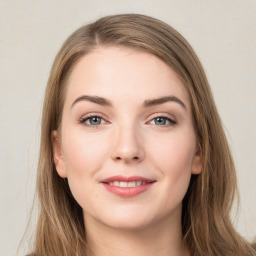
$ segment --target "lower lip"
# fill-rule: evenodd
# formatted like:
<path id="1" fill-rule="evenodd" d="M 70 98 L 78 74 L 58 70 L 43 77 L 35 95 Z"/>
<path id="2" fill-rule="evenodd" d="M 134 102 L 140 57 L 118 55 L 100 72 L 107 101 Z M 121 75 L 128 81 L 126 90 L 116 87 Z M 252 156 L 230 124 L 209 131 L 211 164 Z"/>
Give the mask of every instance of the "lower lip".
<path id="1" fill-rule="evenodd" d="M 154 183 L 154 182 L 152 183 L 146 183 L 146 184 L 134 187 L 120 187 L 112 185 L 106 184 L 107 183 L 102 183 L 107 190 L 110 191 L 110 192 L 122 197 L 133 197 L 138 195 L 148 190 Z"/>

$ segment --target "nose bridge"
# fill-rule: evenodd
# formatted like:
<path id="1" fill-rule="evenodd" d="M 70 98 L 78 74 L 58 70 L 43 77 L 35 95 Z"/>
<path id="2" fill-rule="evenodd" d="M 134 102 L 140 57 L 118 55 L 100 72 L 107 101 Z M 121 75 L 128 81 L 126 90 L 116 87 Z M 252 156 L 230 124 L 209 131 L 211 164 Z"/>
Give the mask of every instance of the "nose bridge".
<path id="1" fill-rule="evenodd" d="M 123 122 L 122 124 L 118 125 L 117 125 L 114 136 L 115 140 L 113 137 L 114 144 L 112 152 L 112 158 L 115 160 L 123 160 L 124 162 L 135 161 L 141 161 L 144 157 L 144 152 L 141 133 L 140 132 L 140 128 L 136 123 L 132 122 Z"/>

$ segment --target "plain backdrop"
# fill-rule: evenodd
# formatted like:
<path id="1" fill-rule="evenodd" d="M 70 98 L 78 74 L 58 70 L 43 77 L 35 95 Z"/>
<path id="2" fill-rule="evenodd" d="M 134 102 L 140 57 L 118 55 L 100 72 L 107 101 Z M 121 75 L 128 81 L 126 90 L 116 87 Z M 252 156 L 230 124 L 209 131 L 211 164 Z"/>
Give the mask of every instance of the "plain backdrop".
<path id="1" fill-rule="evenodd" d="M 146 14 L 161 19 L 176 28 L 190 43 L 197 53 L 207 73 L 234 157 L 237 168 L 237 173 L 241 197 L 241 205 L 234 222 L 241 234 L 251 241 L 256 237 L 256 157 L 255 153 L 256 143 L 256 6 L 256 0 L 155 0 L 51 0 L 0 0 L 0 255 L 16 255 L 18 246 L 26 227 L 35 190 L 35 180 L 39 143 L 41 110 L 44 91 L 52 62 L 58 50 L 69 34 L 82 25 L 108 14 L 127 13 L 137 13 Z M 23 245 L 18 255 L 24 255 L 27 251 Z"/>

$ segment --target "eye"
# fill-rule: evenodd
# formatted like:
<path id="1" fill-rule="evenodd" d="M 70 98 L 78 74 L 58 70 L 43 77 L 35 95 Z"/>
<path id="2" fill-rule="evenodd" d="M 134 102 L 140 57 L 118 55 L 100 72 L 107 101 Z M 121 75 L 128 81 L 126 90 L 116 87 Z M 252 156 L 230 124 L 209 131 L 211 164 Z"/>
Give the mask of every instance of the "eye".
<path id="1" fill-rule="evenodd" d="M 150 124 L 161 126 L 175 125 L 176 123 L 177 122 L 167 117 L 162 116 L 158 116 L 160 117 L 157 117 L 151 120 L 149 123 Z"/>
<path id="2" fill-rule="evenodd" d="M 79 122 L 86 126 L 98 126 L 107 122 L 101 117 L 99 116 L 89 116 L 91 117 L 86 117 L 81 119 Z"/>

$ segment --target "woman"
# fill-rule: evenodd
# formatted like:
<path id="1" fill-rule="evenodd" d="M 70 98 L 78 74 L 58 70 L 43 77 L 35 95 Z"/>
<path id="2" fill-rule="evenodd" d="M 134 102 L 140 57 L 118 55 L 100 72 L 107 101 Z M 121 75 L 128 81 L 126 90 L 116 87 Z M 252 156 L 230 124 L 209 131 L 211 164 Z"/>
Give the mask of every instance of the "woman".
<path id="1" fill-rule="evenodd" d="M 40 155 L 38 167 L 37 190 L 41 206 L 33 255 L 176 255 L 224 255 L 253 255 L 253 249 L 234 229 L 230 220 L 230 210 L 237 187 L 234 164 L 204 71 L 197 57 L 191 47 L 179 33 L 163 22 L 143 15 L 127 14 L 106 17 L 79 29 L 68 38 L 57 55 L 53 65 L 46 90 L 42 121 L 42 129 Z"/>

